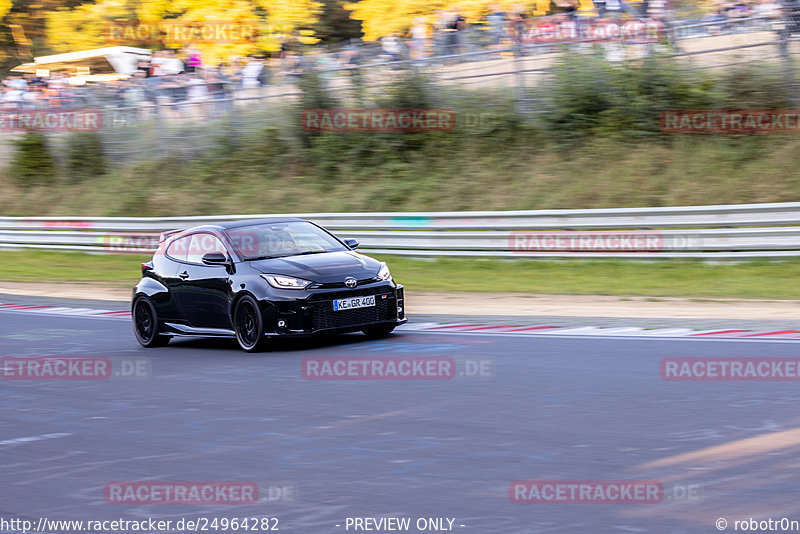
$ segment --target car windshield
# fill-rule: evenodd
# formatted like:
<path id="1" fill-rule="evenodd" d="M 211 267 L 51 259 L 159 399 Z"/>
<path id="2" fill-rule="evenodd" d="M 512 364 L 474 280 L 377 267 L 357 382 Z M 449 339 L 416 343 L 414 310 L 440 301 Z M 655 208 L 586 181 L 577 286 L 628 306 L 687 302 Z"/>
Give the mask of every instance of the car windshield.
<path id="1" fill-rule="evenodd" d="M 304 254 L 309 254 L 349 250 L 344 245 L 331 235 L 318 227 L 306 221 L 292 221 L 290 222 L 269 223 L 233 228 L 226 231 L 234 250 L 246 261 Z"/>

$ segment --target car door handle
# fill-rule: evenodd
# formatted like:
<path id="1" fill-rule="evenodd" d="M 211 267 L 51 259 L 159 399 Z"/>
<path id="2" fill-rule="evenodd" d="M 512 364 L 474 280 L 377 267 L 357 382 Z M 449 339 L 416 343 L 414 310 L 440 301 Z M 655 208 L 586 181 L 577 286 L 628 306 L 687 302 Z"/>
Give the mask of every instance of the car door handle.
<path id="1" fill-rule="evenodd" d="M 189 276 L 188 272 L 186 270 L 178 275 L 180 278 L 184 280 L 188 278 Z"/>

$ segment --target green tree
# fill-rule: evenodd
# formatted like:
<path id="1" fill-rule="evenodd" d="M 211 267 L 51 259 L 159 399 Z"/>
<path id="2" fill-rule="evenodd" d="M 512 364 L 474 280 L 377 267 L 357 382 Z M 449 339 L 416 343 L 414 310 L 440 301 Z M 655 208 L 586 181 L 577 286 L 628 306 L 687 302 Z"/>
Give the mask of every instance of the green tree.
<path id="1" fill-rule="evenodd" d="M 41 132 L 29 131 L 22 137 L 14 141 L 15 149 L 10 168 L 11 175 L 16 182 L 23 186 L 47 185 L 53 182 L 56 176 L 56 169 L 54 161 L 49 149 L 45 135 Z"/>
<path id="2" fill-rule="evenodd" d="M 103 175 L 106 170 L 106 162 L 100 135 L 96 132 L 78 132 L 70 135 L 68 139 L 65 153 L 66 159 L 65 166 L 67 175 L 71 181 L 78 181 Z"/>
<path id="3" fill-rule="evenodd" d="M 345 0 L 322 0 L 322 10 L 320 14 L 319 19 L 313 27 L 314 35 L 324 44 L 335 44 L 350 39 L 359 39 L 363 37 L 362 24 L 361 20 L 356 20 L 350 17 L 351 12 L 344 8 Z"/>

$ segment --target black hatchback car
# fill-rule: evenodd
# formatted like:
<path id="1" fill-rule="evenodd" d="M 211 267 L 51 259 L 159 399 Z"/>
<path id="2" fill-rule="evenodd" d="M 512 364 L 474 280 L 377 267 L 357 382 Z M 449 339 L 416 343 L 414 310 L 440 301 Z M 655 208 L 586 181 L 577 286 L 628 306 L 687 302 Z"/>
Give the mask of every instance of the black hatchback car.
<path id="1" fill-rule="evenodd" d="M 317 225 L 301 219 L 277 218 L 214 224 L 162 234 L 158 248 L 150 262 L 142 264 L 142 278 L 133 290 L 132 311 L 135 335 L 144 347 L 164 345 L 174 336 L 200 336 L 235 337 L 243 351 L 256 351 L 263 348 L 270 338 L 362 331 L 370 337 L 386 336 L 398 325 L 405 323 L 403 287 L 394 281 L 386 264 L 355 251 L 359 242 L 354 239 L 341 240 Z"/>

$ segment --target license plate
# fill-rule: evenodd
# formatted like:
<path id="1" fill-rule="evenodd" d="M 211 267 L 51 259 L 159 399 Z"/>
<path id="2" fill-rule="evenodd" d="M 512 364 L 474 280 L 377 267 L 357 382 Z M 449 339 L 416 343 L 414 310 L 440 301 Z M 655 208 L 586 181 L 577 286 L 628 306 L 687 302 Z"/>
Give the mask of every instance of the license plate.
<path id="1" fill-rule="evenodd" d="M 333 300 L 333 307 L 334 311 L 339 311 L 360 308 L 371 307 L 375 306 L 375 296 L 370 296 L 354 297 L 343 299 Z"/>

